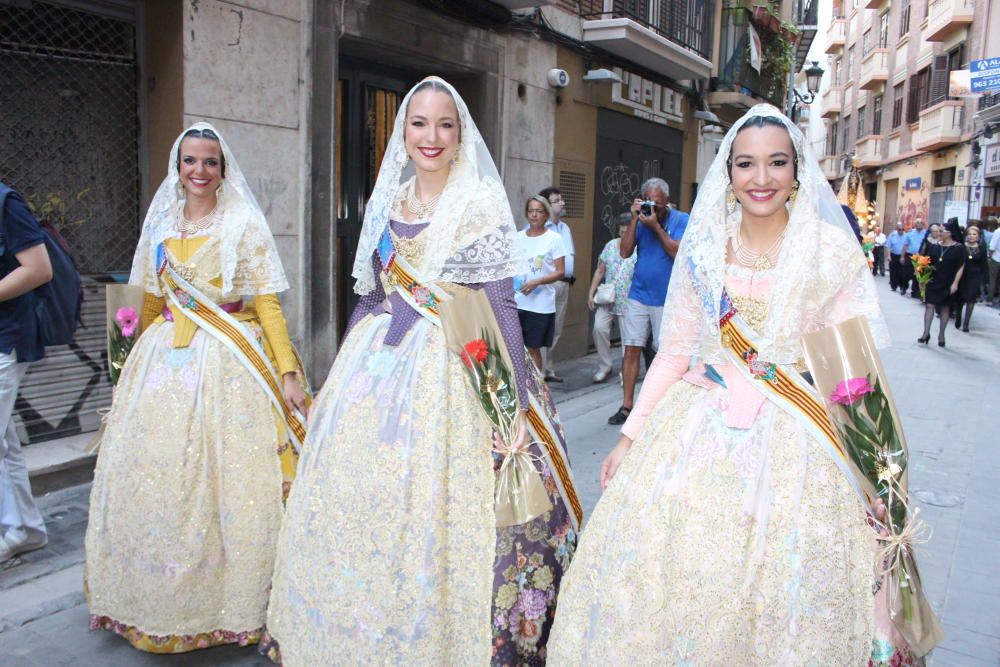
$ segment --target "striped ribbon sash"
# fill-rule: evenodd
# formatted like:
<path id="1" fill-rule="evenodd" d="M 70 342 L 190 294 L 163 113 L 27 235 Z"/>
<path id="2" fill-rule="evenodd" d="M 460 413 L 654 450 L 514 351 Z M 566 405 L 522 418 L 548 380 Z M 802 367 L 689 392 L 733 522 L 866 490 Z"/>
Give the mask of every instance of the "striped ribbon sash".
<path id="1" fill-rule="evenodd" d="M 233 317 L 181 276 L 170 265 L 162 246 L 158 256 L 158 273 L 165 286 L 164 292 L 172 304 L 183 311 L 195 324 L 218 340 L 229 349 L 257 382 L 267 396 L 272 406 L 283 418 L 287 426 L 289 437 L 296 451 L 300 451 L 306 435 L 304 422 L 300 415 L 288 408 L 275 370 L 259 342 L 248 336 L 245 328 Z"/>
<path id="2" fill-rule="evenodd" d="M 579 532 L 583 521 L 582 505 L 575 489 L 556 410 L 550 396 L 543 389 L 531 393 L 526 417 L 532 438 L 542 445 L 561 497 L 569 510 L 574 529 Z M 442 326 L 438 304 L 451 298 L 446 292 L 432 282 L 422 282 L 417 277 L 417 272 L 394 248 L 389 232 L 386 230 L 379 245 L 378 250 L 383 269 L 396 291 L 411 307 L 436 326 Z M 535 376 L 535 386 L 545 388 L 544 380 L 524 350 L 527 367 Z"/>
<path id="3" fill-rule="evenodd" d="M 865 507 L 872 512 L 871 499 L 858 482 L 853 464 L 830 421 L 825 408 L 815 389 L 792 365 L 760 362 L 754 340 L 759 338 L 750 326 L 743 320 L 725 292 L 722 293 L 720 327 L 723 348 L 732 364 L 750 381 L 752 385 L 791 416 L 822 444 L 825 450 L 848 480 Z"/>

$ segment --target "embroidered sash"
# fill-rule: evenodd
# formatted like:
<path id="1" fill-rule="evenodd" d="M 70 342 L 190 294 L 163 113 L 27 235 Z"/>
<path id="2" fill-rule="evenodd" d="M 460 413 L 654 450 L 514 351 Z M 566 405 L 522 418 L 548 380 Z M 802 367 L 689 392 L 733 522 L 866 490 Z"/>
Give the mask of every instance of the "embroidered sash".
<path id="1" fill-rule="evenodd" d="M 752 385 L 804 427 L 814 438 L 818 440 L 849 482 L 866 508 L 874 514 L 871 504 L 872 500 L 857 481 L 850 458 L 830 422 L 822 402 L 814 387 L 791 365 L 761 362 L 757 355 L 758 346 L 753 341 L 759 337 L 740 315 L 723 289 L 720 307 L 720 329 L 723 349 L 732 363 Z"/>
<path id="2" fill-rule="evenodd" d="M 531 437 L 542 444 L 545 456 L 563 502 L 569 510 L 574 529 L 579 532 L 583 521 L 582 505 L 575 489 L 556 410 L 549 394 L 544 389 L 531 393 L 526 417 Z M 417 272 L 396 250 L 387 228 L 379 244 L 378 250 L 383 269 L 396 291 L 411 307 L 436 326 L 442 327 L 438 304 L 451 298 L 444 290 L 430 282 L 422 282 L 416 278 Z M 544 380 L 524 349 L 526 367 L 533 373 L 536 387 L 545 388 Z"/>
<path id="3" fill-rule="evenodd" d="M 259 342 L 248 336 L 245 328 L 227 312 L 177 273 L 170 265 L 165 246 L 161 244 L 157 249 L 157 272 L 164 286 L 163 290 L 169 301 L 200 327 L 228 348 L 257 382 L 274 408 L 283 418 L 287 426 L 289 437 L 296 451 L 300 451 L 306 432 L 303 418 L 289 409 L 285 401 L 277 374 Z"/>

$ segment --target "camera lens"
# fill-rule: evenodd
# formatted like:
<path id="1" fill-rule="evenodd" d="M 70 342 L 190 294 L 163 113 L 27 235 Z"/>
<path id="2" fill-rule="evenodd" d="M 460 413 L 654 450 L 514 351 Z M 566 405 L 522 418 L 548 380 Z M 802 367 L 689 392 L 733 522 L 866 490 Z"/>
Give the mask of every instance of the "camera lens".
<path id="1" fill-rule="evenodd" d="M 647 216 L 651 215 L 652 211 L 652 206 L 648 203 L 643 203 L 640 208 L 642 215 Z"/>

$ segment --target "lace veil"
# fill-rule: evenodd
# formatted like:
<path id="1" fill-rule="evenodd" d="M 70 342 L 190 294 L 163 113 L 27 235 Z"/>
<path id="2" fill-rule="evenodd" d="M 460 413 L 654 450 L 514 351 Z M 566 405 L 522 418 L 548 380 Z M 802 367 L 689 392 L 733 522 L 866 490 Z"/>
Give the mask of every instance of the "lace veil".
<path id="1" fill-rule="evenodd" d="M 790 134 L 798 159 L 798 193 L 790 212 L 785 239 L 780 250 L 765 324 L 759 334 L 762 340 L 758 352 L 763 361 L 795 364 L 802 356 L 800 341 L 802 335 L 862 314 L 867 317 L 877 344 L 888 345 L 888 334 L 879 308 L 875 286 L 866 261 L 835 196 L 802 132 L 772 105 L 760 104 L 749 110 L 727 133 L 699 191 L 673 268 L 660 334 L 659 349 L 671 354 L 696 356 L 705 363 L 721 363 L 723 359 L 719 332 L 720 300 L 725 280 L 727 244 L 735 234 L 742 211 L 740 204 L 732 214 L 727 209 L 726 194 L 729 181 L 727 162 L 736 133 L 752 117 L 769 116 L 780 120 Z"/>
<path id="2" fill-rule="evenodd" d="M 437 77 L 428 77 L 420 83 L 431 81 L 451 94 L 458 110 L 461 138 L 459 150 L 438 204 L 425 231 L 426 245 L 421 265 L 415 267 L 422 279 L 464 283 L 483 283 L 514 276 L 525 272 L 509 202 L 497 169 L 464 101 L 450 84 Z M 399 109 L 372 195 L 368 202 L 352 274 L 357 281 L 353 289 L 359 294 L 369 294 L 375 287 L 372 256 L 387 225 L 398 194 L 414 174 L 414 168 L 405 150 L 404 133 L 408 104 L 419 84 L 405 96 Z"/>
<path id="3" fill-rule="evenodd" d="M 288 283 L 268 224 L 231 150 L 221 134 L 210 123 L 198 122 L 176 138 L 168 158 L 168 174 L 157 190 L 147 212 L 134 258 L 129 283 L 142 286 L 146 291 L 162 297 L 156 270 L 156 247 L 167 238 L 179 236 L 176 224 L 183 212 L 184 198 L 180 180 L 177 159 L 178 151 L 185 133 L 192 129 L 213 131 L 219 138 L 225 162 L 225 175 L 218 203 L 218 218 L 212 228 L 220 243 L 222 290 L 223 296 L 249 296 L 280 292 L 288 289 Z"/>

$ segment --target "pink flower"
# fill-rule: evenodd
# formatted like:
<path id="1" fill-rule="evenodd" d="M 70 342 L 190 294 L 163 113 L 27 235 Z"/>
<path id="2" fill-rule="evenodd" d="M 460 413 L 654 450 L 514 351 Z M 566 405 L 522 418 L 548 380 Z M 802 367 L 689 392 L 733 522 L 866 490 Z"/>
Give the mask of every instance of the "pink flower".
<path id="1" fill-rule="evenodd" d="M 135 334 L 138 324 L 138 316 L 135 310 L 129 307 L 123 307 L 118 309 L 115 315 L 115 320 L 120 326 L 122 330 L 122 334 L 126 337 L 130 337 Z"/>
<path id="2" fill-rule="evenodd" d="M 830 397 L 830 402 L 842 405 L 853 405 L 865 395 L 874 391 L 874 388 L 867 377 L 858 377 L 849 379 L 838 384 L 834 390 Z"/>

